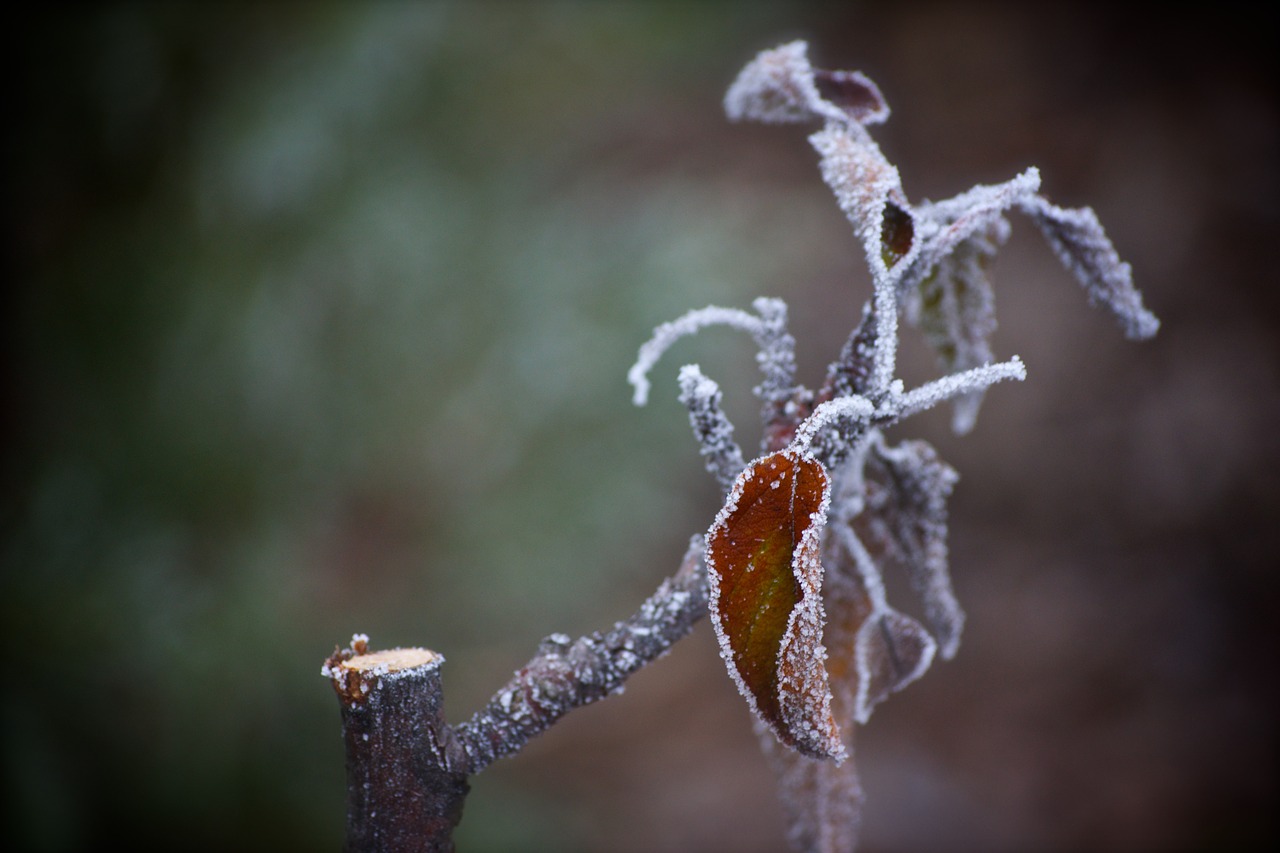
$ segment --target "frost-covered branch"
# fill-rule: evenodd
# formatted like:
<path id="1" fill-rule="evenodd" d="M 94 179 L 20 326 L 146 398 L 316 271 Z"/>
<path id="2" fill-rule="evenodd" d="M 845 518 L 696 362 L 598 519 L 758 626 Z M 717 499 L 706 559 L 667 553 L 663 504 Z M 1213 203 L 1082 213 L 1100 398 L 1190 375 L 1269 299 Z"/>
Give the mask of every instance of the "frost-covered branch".
<path id="1" fill-rule="evenodd" d="M 722 394 L 718 385 L 703 374 L 697 365 L 686 365 L 680 370 L 679 379 L 681 391 L 679 400 L 688 408 L 691 424 L 707 469 L 727 491 L 745 464 L 741 449 L 733 437 L 734 428 L 720 407 Z"/>
<path id="2" fill-rule="evenodd" d="M 1026 377 L 1025 365 L 1015 356 L 1008 361 L 986 365 L 946 376 L 928 383 L 903 395 L 891 409 L 893 419 L 899 420 L 928 409 L 944 401 L 961 395 L 979 392 L 998 382 L 1013 379 L 1023 381 Z"/>
<path id="3" fill-rule="evenodd" d="M 647 403 L 650 386 L 648 374 L 663 354 L 680 338 L 694 334 L 704 328 L 716 325 L 726 325 L 750 333 L 759 348 L 758 361 L 765 380 L 755 391 L 766 403 L 777 404 L 784 402 L 794 393 L 795 362 L 794 355 L 795 340 L 786 330 L 786 305 L 779 299 L 759 298 L 753 304 L 758 313 L 754 315 L 742 310 L 711 306 L 690 312 L 677 319 L 657 326 L 649 340 L 641 346 L 636 362 L 628 372 L 628 380 L 634 388 L 633 403 L 643 406 Z"/>
<path id="4" fill-rule="evenodd" d="M 752 335 L 763 380 L 753 391 L 762 402 L 762 455 L 747 464 L 724 410 L 720 387 L 692 363 L 679 370 L 679 393 L 707 468 L 726 492 L 725 502 L 704 537 L 695 537 L 678 570 L 629 619 L 575 640 L 553 633 L 479 713 L 453 729 L 443 723 L 437 654 L 408 678 L 389 672 L 381 659 L 354 648 L 331 658 L 324 667 L 343 701 L 349 760 L 349 844 L 376 850 L 384 820 L 399 839 L 432 837 L 427 849 L 449 850 L 448 835 L 459 816 L 468 776 L 515 752 L 571 710 L 621 691 L 628 676 L 660 656 L 709 612 L 727 670 L 754 714 L 765 751 L 778 774 L 791 843 L 799 850 L 849 851 L 856 841 L 862 798 L 853 759 L 854 732 L 879 703 L 958 650 L 965 618 L 949 578 L 947 504 L 958 475 L 922 440 L 888 446 L 882 430 L 926 409 L 951 400 L 955 432 L 972 429 L 984 394 L 990 385 L 1027 376 L 1018 356 L 999 362 L 992 353 L 996 301 L 987 269 L 1009 233 L 1009 211 L 1029 216 L 1092 301 L 1112 311 L 1130 338 L 1149 338 L 1159 327 L 1091 209 L 1059 209 L 1040 195 L 1040 173 L 1033 167 L 1001 185 L 979 186 L 945 201 L 913 203 L 867 128 L 888 118 L 889 109 L 876 85 L 859 72 L 814 69 L 802 41 L 764 52 L 744 68 L 725 96 L 730 119 L 820 125 L 809 135 L 822 175 L 861 244 L 873 285 L 855 327 L 816 393 L 796 381 L 795 341 L 787 328 L 787 306 L 781 299 L 756 298 L 753 312 L 711 305 L 656 327 L 628 374 L 637 406 L 647 402 L 653 366 L 676 341 L 712 326 L 726 325 Z M 943 375 L 908 392 L 896 374 L 901 321 L 920 330 L 937 355 Z M 918 597 L 924 625 L 890 604 L 884 574 L 895 566 L 904 571 Z M 387 686 L 403 708 L 386 707 Z"/>
<path id="5" fill-rule="evenodd" d="M 536 655 L 469 720 L 454 727 L 453 734 L 465 754 L 465 772 L 475 774 L 499 758 L 514 753 L 570 711 L 622 691 L 626 678 L 661 656 L 706 614 L 706 591 L 701 538 L 695 536 L 678 572 L 662 583 L 631 617 L 618 623 L 606 633 L 597 632 L 572 640 L 564 634 L 552 634 L 543 641 Z"/>
<path id="6" fill-rule="evenodd" d="M 815 766 L 823 758 L 839 764 L 851 752 L 853 724 L 866 722 L 874 706 L 926 672 L 936 654 L 948 659 L 957 652 L 965 617 L 951 586 L 947 545 L 947 503 L 957 475 L 924 441 L 887 446 L 882 429 L 945 401 L 955 401 L 953 428 L 958 434 L 972 429 L 984 392 L 994 383 L 1027 377 L 1019 357 L 997 362 L 989 343 L 996 326 L 994 295 L 986 269 L 1009 233 L 1008 212 L 1017 209 L 1035 222 L 1063 263 L 1085 286 L 1091 300 L 1112 309 L 1130 337 L 1149 337 L 1158 326 L 1092 211 L 1058 209 L 1039 195 L 1040 173 L 1033 167 L 1001 185 L 978 186 L 947 201 L 910 203 L 896 167 L 886 159 L 866 128 L 889 115 L 876 85 L 858 72 L 828 72 L 811 67 L 804 42 L 794 42 L 763 53 L 745 67 L 724 99 L 728 117 L 774 123 L 821 123 L 808 139 L 818 155 L 820 172 L 861 243 L 873 286 L 859 321 L 816 395 L 794 382 L 794 343 L 784 330 L 785 306 L 779 301 L 756 300 L 758 316 L 706 308 L 657 329 L 630 373 L 642 403 L 649 371 L 673 339 L 719 321 L 746 329 L 755 335 L 766 380 L 756 391 L 765 401 L 762 444 L 767 454 L 745 465 L 722 410 L 720 389 L 693 365 L 680 370 L 681 393 L 709 469 L 730 492 L 706 538 L 710 613 L 727 668 L 760 724 L 792 823 L 788 837 L 801 849 L 838 850 L 853 846 L 861 794 L 850 760 L 841 771 Z M 908 392 L 896 374 L 900 317 L 922 330 L 945 375 Z M 902 564 L 920 600 L 928 628 L 888 604 L 882 571 L 892 561 Z"/>

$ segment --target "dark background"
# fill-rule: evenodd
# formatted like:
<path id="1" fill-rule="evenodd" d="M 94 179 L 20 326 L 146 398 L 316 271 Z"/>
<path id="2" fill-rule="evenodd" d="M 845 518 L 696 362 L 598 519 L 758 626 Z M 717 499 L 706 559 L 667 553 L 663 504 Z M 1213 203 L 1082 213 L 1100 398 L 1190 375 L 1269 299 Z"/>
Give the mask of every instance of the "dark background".
<path id="1" fill-rule="evenodd" d="M 1029 380 L 993 389 L 972 436 L 950 436 L 947 411 L 928 412 L 894 432 L 931 439 L 963 476 L 953 499 L 952 573 L 970 619 L 959 655 L 883 706 L 858 736 L 867 849 L 1254 848 L 1275 841 L 1275 628 L 1280 397 L 1276 299 L 1277 123 L 1273 25 L 1232 5 L 592 3 L 342 4 L 49 7 L 6 26 L 8 128 L 4 131 L 8 284 L 0 301 L 4 448 L 0 596 L 7 649 L 2 707 L 5 833 L 22 847 L 338 849 L 343 829 L 343 770 L 337 704 L 318 667 L 331 648 L 363 630 L 376 646 L 425 645 L 445 653 L 450 718 L 465 719 L 551 631 L 580 634 L 624 617 L 676 565 L 689 534 L 706 529 L 719 504 L 674 397 L 676 368 L 691 360 L 722 382 L 744 445 L 756 442 L 751 344 L 724 330 L 681 345 L 658 367 L 651 406 L 634 410 L 624 373 L 652 326 L 692 308 L 778 294 L 790 303 L 803 375 L 816 384 L 868 296 L 860 249 L 820 179 L 803 129 L 728 125 L 719 104 L 736 71 L 759 50 L 802 36 L 823 68 L 861 68 L 879 83 L 895 113 L 876 134 L 912 198 L 939 198 L 1039 165 L 1051 200 L 1095 208 L 1164 326 L 1155 342 L 1131 345 L 1086 299 L 1024 220 L 996 264 L 997 356 L 1022 355 Z M 477 776 L 458 838 L 461 850 L 779 850 L 783 821 L 747 718 L 704 624 L 614 699 L 574 713 L 522 754 Z M 908 332 L 901 368 L 909 386 L 932 376 L 931 357 Z"/>

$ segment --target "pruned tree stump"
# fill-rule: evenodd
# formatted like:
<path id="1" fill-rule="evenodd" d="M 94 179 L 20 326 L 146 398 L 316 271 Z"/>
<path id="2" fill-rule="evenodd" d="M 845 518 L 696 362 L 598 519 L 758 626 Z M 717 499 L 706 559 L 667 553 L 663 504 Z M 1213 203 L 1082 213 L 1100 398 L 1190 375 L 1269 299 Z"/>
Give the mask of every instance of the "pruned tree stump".
<path id="1" fill-rule="evenodd" d="M 347 820 L 346 851 L 453 851 L 451 836 L 460 819 L 468 787 L 465 763 L 444 718 L 440 669 L 445 657 L 428 649 L 410 648 L 368 652 L 367 637 L 356 634 L 349 649 L 335 651 L 321 671 L 329 677 L 340 701 L 346 753 L 347 785 Z"/>

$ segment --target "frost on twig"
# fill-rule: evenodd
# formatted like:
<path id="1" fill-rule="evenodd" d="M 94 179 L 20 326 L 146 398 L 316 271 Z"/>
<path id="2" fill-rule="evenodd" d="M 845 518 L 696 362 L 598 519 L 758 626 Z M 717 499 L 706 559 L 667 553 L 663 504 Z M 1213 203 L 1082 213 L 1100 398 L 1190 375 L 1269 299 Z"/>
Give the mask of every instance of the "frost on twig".
<path id="1" fill-rule="evenodd" d="M 703 543 L 701 537 L 694 537 L 677 573 L 663 582 L 633 615 L 604 633 L 597 632 L 572 640 L 564 634 L 552 634 L 543 641 L 536 655 L 469 720 L 456 726 L 452 733 L 463 752 L 466 774 L 478 773 L 497 759 L 520 750 L 531 738 L 547 729 L 569 711 L 621 692 L 628 676 L 665 654 L 671 645 L 686 635 L 706 612 L 705 568 L 702 561 Z"/>
<path id="2" fill-rule="evenodd" d="M 633 403 L 642 406 L 647 403 L 650 386 L 648 374 L 665 351 L 681 338 L 710 326 L 725 325 L 745 331 L 752 335 L 759 349 L 757 360 L 763 374 L 763 382 L 755 390 L 768 407 L 774 408 L 784 404 L 794 393 L 795 370 L 794 339 L 786 330 L 787 313 L 785 303 L 778 299 L 759 298 L 753 304 L 757 311 L 756 315 L 741 310 L 711 306 L 690 312 L 675 320 L 658 326 L 649 340 L 641 346 L 635 363 L 628 372 L 628 380 L 634 388 Z"/>
<path id="3" fill-rule="evenodd" d="M 765 455 L 744 466 L 716 384 L 693 365 L 679 371 L 680 392 L 709 470 L 730 493 L 706 537 L 711 613 L 724 661 L 757 718 L 762 743 L 779 777 L 793 847 L 804 850 L 848 850 L 855 844 L 862 797 L 851 755 L 855 724 L 866 723 L 876 705 L 925 673 L 936 655 L 949 660 L 958 649 L 965 616 L 953 591 L 948 564 L 947 502 L 958 476 L 925 441 L 885 442 L 883 429 L 941 402 L 954 402 L 953 430 L 962 434 L 973 427 L 983 395 L 992 384 L 1027 376 L 1018 356 L 1000 362 L 990 346 L 997 319 L 988 267 L 1009 234 L 1008 212 L 1017 210 L 1034 220 L 1063 263 L 1085 286 L 1091 301 L 1108 306 L 1131 337 L 1149 337 L 1158 328 L 1092 211 L 1058 209 L 1039 195 L 1040 175 L 1033 167 L 1001 185 L 979 186 L 946 201 L 910 203 L 898 172 L 873 141 L 867 126 L 886 120 L 889 110 L 874 82 L 857 72 L 825 71 L 811 67 L 803 41 L 763 52 L 745 67 L 726 94 L 725 109 L 732 120 L 820 124 L 810 137 L 824 179 L 860 241 L 873 284 L 859 321 L 816 393 L 795 382 L 794 341 L 785 329 L 786 306 L 779 300 L 755 300 L 756 314 L 725 308 L 704 308 L 657 328 L 629 374 L 639 404 L 647 398 L 649 372 L 674 340 L 712 324 L 730 325 L 753 334 L 764 379 L 755 392 L 764 401 L 762 443 Z M 900 318 L 919 329 L 938 356 L 942 377 L 908 391 L 896 374 Z M 883 571 L 901 567 L 919 597 L 925 625 L 889 605 Z"/>
<path id="4" fill-rule="evenodd" d="M 688 409 L 691 423 L 708 471 L 714 475 L 726 492 L 737 476 L 744 466 L 743 453 L 733 437 L 733 427 L 720 407 L 722 394 L 718 385 L 703 374 L 697 365 L 685 365 L 679 373 L 680 400 Z"/>

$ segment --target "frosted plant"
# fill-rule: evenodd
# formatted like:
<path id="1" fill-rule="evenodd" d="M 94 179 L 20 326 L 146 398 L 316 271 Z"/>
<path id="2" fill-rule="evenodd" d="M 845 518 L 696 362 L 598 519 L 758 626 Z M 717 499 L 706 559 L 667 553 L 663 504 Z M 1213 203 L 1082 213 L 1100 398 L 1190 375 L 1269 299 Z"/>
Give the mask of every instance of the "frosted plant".
<path id="1" fill-rule="evenodd" d="M 638 406 L 649 398 L 651 370 L 673 342 L 713 325 L 730 326 L 753 336 L 763 379 L 754 390 L 762 402 L 761 455 L 748 463 L 721 405 L 722 391 L 694 364 L 679 370 L 679 391 L 707 468 L 726 492 L 726 501 L 705 536 L 694 536 L 679 568 L 627 620 L 577 639 L 552 633 L 477 714 L 454 727 L 444 723 L 439 654 L 412 649 L 369 654 L 367 637 L 359 635 L 323 667 L 342 703 L 347 753 L 348 849 L 416 846 L 448 850 L 471 776 L 517 750 L 573 709 L 620 692 L 628 676 L 663 654 L 709 612 L 728 671 L 754 715 L 762 747 L 777 776 L 796 850 L 849 851 L 856 843 L 863 796 L 852 757 L 854 732 L 883 700 L 958 651 L 965 617 L 951 586 L 947 547 L 947 501 L 958 475 L 922 440 L 889 445 L 884 428 L 946 400 L 954 403 L 953 429 L 961 433 L 973 428 L 984 392 L 995 383 L 1027 376 L 1021 359 L 994 360 L 989 342 L 996 320 L 986 266 L 1008 235 L 1010 210 L 1029 216 L 1093 302 L 1110 309 L 1130 338 L 1149 338 L 1158 328 L 1092 211 L 1059 209 L 1041 197 L 1035 168 L 997 186 L 981 186 L 942 202 L 909 203 L 897 173 L 866 130 L 890 115 L 878 88 L 861 73 L 812 69 L 801 41 L 762 53 L 741 72 L 724 99 L 729 118 L 821 125 L 810 137 L 824 178 L 863 245 L 874 288 L 857 325 L 816 391 L 799 384 L 786 306 L 780 299 L 758 298 L 749 310 L 711 306 L 657 327 L 628 375 Z M 919 329 L 937 354 L 944 376 L 908 391 L 895 376 L 900 318 Z M 920 600 L 923 625 L 887 601 L 885 570 L 903 569 Z"/>
<path id="2" fill-rule="evenodd" d="M 638 405 L 649 397 L 648 373 L 671 343 L 710 325 L 725 325 L 751 333 L 759 349 L 764 455 L 747 464 L 721 407 L 721 389 L 694 364 L 680 370 L 680 393 L 708 468 L 728 494 L 706 537 L 708 607 L 727 668 L 757 719 L 762 744 L 776 770 L 790 821 L 790 841 L 797 850 L 844 850 L 855 846 L 862 794 L 851 759 L 854 724 L 866 723 L 876 705 L 926 672 L 937 654 L 947 660 L 957 653 L 965 616 L 952 590 L 947 557 L 947 499 L 958 476 L 923 440 L 888 445 L 883 428 L 946 400 L 954 403 L 953 429 L 960 434 L 973 428 L 985 389 L 1002 380 L 1026 378 L 1020 359 L 994 361 L 989 341 L 995 328 L 994 297 L 985 267 L 1010 232 L 1006 213 L 1016 210 L 1032 220 L 1093 301 L 1109 309 L 1130 338 L 1150 338 L 1158 328 L 1092 211 L 1057 208 L 1038 194 L 1039 174 L 1033 167 L 1002 185 L 980 186 L 947 201 L 910 204 L 896 169 L 882 154 L 866 127 L 886 120 L 890 112 L 875 84 L 859 73 L 812 69 L 803 41 L 762 53 L 741 72 L 724 99 L 728 117 L 774 123 L 821 123 L 808 139 L 819 155 L 821 174 L 863 245 L 874 290 L 857 326 L 816 392 L 796 382 L 793 338 L 786 330 L 786 306 L 778 299 L 756 299 L 754 312 L 710 306 L 658 327 L 629 374 Z M 944 377 L 908 391 L 895 376 L 900 317 L 919 329 L 937 354 Z M 900 563 L 920 598 L 925 625 L 891 607 L 886 597 L 881 568 Z"/>

